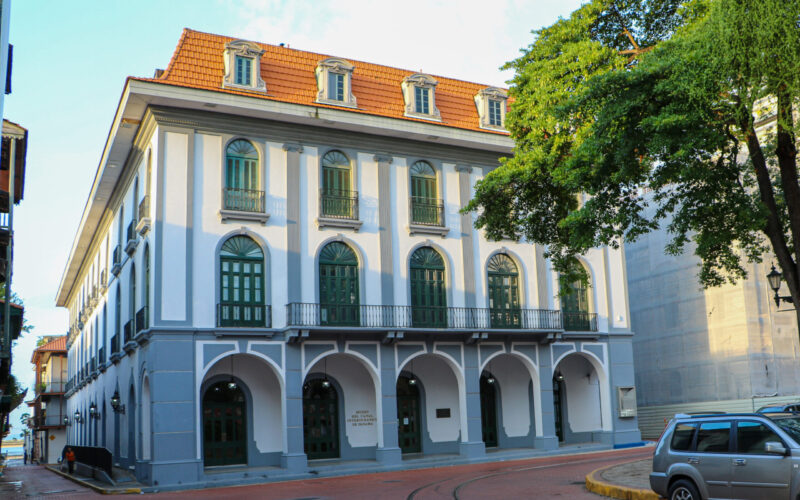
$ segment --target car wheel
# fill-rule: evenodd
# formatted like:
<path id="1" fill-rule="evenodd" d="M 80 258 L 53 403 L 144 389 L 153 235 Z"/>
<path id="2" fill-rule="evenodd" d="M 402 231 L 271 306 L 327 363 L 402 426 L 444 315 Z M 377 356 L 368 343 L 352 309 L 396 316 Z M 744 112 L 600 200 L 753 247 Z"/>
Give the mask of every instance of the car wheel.
<path id="1" fill-rule="evenodd" d="M 671 485 L 668 496 L 669 500 L 702 500 L 695 485 L 691 481 L 682 479 L 677 481 Z"/>

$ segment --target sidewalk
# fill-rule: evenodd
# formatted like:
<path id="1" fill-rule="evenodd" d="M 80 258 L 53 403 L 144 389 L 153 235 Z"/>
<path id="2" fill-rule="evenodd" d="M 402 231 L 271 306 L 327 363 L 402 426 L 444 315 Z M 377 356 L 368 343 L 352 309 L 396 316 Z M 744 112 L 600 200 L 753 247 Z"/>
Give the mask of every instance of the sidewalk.
<path id="1" fill-rule="evenodd" d="M 597 469 L 586 476 L 586 486 L 589 491 L 608 497 L 629 500 L 658 500 L 660 497 L 650 489 L 649 476 L 652 469 L 652 458 Z"/>
<path id="2" fill-rule="evenodd" d="M 40 498 L 49 500 L 70 499 L 80 499 L 93 497 L 101 495 L 66 478 L 47 470 L 45 466 L 35 465 L 23 465 L 20 460 L 9 464 L 0 480 L 0 498 L 11 500 L 31 499 Z"/>

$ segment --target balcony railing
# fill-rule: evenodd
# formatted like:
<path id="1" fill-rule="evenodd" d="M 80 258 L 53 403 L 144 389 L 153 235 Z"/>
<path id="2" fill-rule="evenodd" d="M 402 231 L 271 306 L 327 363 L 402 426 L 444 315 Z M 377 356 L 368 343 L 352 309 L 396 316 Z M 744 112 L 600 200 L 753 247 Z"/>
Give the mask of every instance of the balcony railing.
<path id="1" fill-rule="evenodd" d="M 126 252 L 130 254 L 135 250 L 138 234 L 137 236 L 136 226 L 137 220 L 132 220 L 129 224 L 127 228 L 127 239 L 125 249 Z"/>
<path id="2" fill-rule="evenodd" d="M 260 305 L 223 302 L 217 305 L 217 327 L 271 327 L 271 306 L 260 304 Z"/>
<path id="3" fill-rule="evenodd" d="M 63 380 L 51 380 L 40 383 L 37 387 L 37 393 L 42 394 L 62 393 L 68 391 L 67 385 L 67 381 Z"/>
<path id="4" fill-rule="evenodd" d="M 73 379 L 68 380 L 65 386 L 65 392 L 68 392 L 73 389 L 75 385 L 74 381 L 74 377 Z"/>
<path id="5" fill-rule="evenodd" d="M 121 270 L 122 258 L 123 253 L 121 245 L 117 245 L 114 249 L 113 253 L 112 266 L 111 272 L 116 275 L 118 275 L 120 270 Z"/>
<path id="6" fill-rule="evenodd" d="M 265 195 L 264 191 L 256 190 L 233 188 L 223 188 L 224 209 L 237 211 L 263 213 L 265 205 Z"/>
<path id="7" fill-rule="evenodd" d="M 120 350 L 119 336 L 118 334 L 114 334 L 111 338 L 111 354 L 120 352 L 121 348 Z"/>
<path id="8" fill-rule="evenodd" d="M 136 334 L 144 330 L 148 327 L 149 323 L 149 315 L 147 306 L 143 306 L 136 314 L 135 320 Z"/>
<path id="9" fill-rule="evenodd" d="M 358 202 L 358 191 L 330 189 L 320 189 L 320 214 L 322 217 L 343 219 L 350 219 L 357 220 L 359 217 Z"/>
<path id="10" fill-rule="evenodd" d="M 444 226 L 444 204 L 442 200 L 419 197 L 411 197 L 409 201 L 411 222 L 413 224 L 435 226 Z"/>
<path id="11" fill-rule="evenodd" d="M 123 345 L 129 343 L 133 338 L 133 331 L 135 327 L 135 320 L 130 320 L 126 322 L 123 328 Z"/>
<path id="12" fill-rule="evenodd" d="M 563 316 L 564 331 L 581 331 L 594 332 L 598 331 L 597 313 L 577 312 L 562 312 Z"/>
<path id="13" fill-rule="evenodd" d="M 365 305 L 340 305 L 305 303 L 292 303 L 287 305 L 287 321 L 289 326 L 352 326 L 386 328 L 421 328 L 474 329 L 517 329 L 540 330 L 560 330 L 562 326 L 560 311 L 533 309 L 494 310 L 486 308 L 435 307 Z"/>
<path id="14" fill-rule="evenodd" d="M 63 419 L 65 415 L 56 413 L 52 415 L 37 415 L 33 417 L 32 421 L 34 427 L 61 427 L 65 425 Z"/>

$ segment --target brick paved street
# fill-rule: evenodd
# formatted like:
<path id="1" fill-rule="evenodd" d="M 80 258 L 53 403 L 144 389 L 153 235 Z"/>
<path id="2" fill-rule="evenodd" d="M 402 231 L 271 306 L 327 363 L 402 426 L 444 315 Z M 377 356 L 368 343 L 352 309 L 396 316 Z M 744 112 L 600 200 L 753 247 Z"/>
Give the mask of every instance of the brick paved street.
<path id="1" fill-rule="evenodd" d="M 554 498 L 598 500 L 602 498 L 585 490 L 584 481 L 586 474 L 600 467 L 647 458 L 652 455 L 652 447 L 542 458 L 360 475 L 223 488 L 145 494 L 141 496 L 162 500 L 181 499 L 227 499 L 324 500 L 341 499 L 354 500 L 393 499 L 424 500 L 455 499 L 469 500 Z M 50 500 L 100 497 L 101 495 L 53 473 L 40 466 L 11 465 L 0 480 L 0 496 L 3 500 L 40 498 Z"/>

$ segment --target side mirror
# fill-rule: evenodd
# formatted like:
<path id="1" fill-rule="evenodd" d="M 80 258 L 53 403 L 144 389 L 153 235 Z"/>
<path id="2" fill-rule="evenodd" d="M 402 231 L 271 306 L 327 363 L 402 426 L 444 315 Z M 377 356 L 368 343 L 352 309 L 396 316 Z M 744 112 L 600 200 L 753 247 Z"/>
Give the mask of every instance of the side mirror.
<path id="1" fill-rule="evenodd" d="M 765 442 L 765 451 L 770 454 L 786 455 L 788 450 L 779 442 Z"/>

